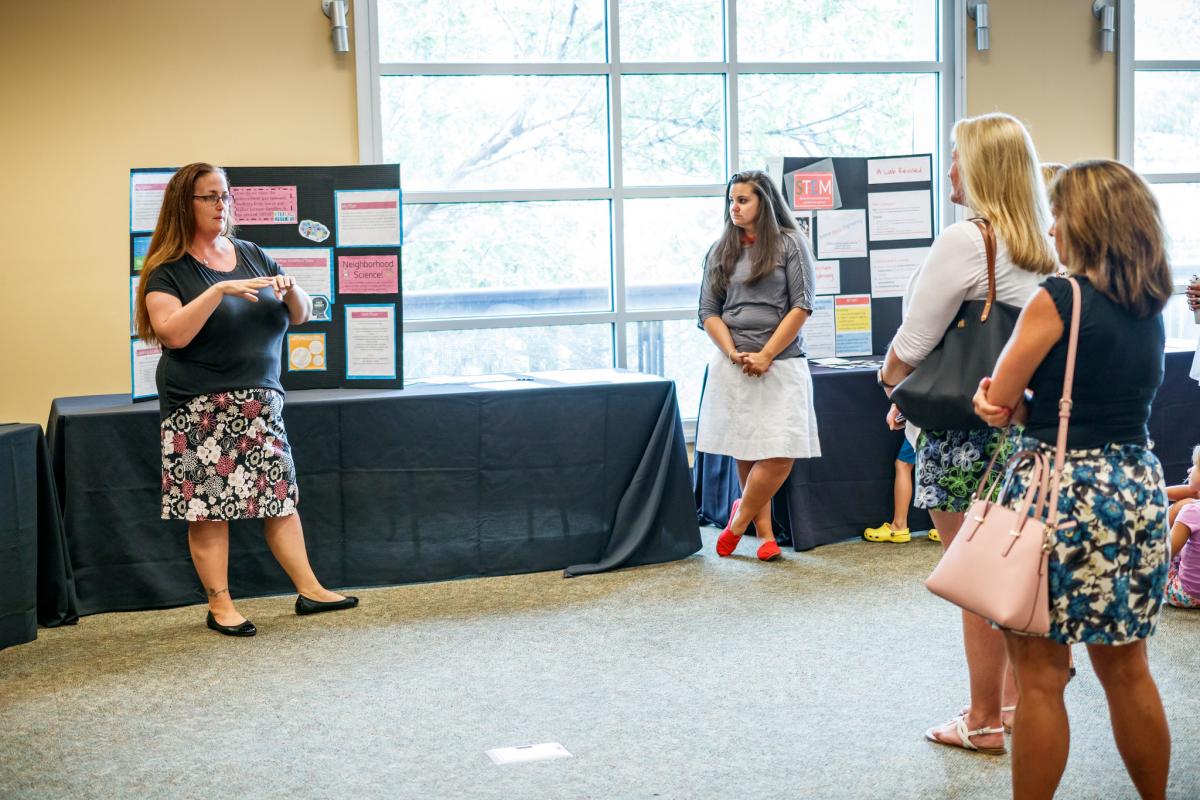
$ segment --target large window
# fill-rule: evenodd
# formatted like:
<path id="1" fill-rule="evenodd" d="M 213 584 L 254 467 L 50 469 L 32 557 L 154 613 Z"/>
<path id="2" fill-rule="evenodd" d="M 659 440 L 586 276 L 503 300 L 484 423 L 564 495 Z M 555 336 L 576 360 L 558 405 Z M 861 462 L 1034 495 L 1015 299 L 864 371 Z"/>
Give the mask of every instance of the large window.
<path id="1" fill-rule="evenodd" d="M 695 323 L 702 257 L 722 225 L 724 180 L 737 169 L 762 168 L 769 157 L 815 154 L 839 156 L 933 152 L 944 173 L 947 132 L 955 105 L 953 1 L 933 0 L 356 0 L 362 160 L 400 163 L 404 196 L 405 377 L 617 365 L 675 378 L 685 419 L 695 417 L 703 370 L 712 348 Z"/>
<path id="2" fill-rule="evenodd" d="M 1167 335 L 1181 344 L 1195 344 L 1197 327 L 1182 295 L 1192 275 L 1200 274 L 1200 229 L 1195 222 L 1200 215 L 1200 0 L 1126 0 L 1121 3 L 1119 54 L 1119 148 L 1121 160 L 1137 169 L 1151 183 L 1161 205 L 1177 292 L 1166 310 Z"/>

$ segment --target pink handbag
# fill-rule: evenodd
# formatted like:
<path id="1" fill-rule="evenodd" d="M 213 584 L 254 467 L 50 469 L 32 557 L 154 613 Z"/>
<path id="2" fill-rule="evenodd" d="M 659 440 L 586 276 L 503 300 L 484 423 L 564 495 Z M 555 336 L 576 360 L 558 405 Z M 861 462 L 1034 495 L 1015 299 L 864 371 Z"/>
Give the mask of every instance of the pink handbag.
<path id="1" fill-rule="evenodd" d="M 1061 526 L 1057 524 L 1059 484 L 1064 465 L 1081 307 L 1080 288 L 1074 278 L 1069 278 L 1072 287 L 1073 305 L 1053 467 L 1044 454 L 1031 450 L 1018 451 L 1007 461 L 1004 472 L 1010 473 L 1023 462 L 1029 462 L 1026 491 L 1013 508 L 989 499 L 1000 476 L 981 481 L 959 531 L 925 584 L 933 593 L 1004 628 L 1034 634 L 1046 634 L 1050 630 L 1047 563 L 1057 529 L 1074 524 L 1073 520 Z M 992 475 L 999 447 L 984 476 Z M 1007 480 L 997 497 L 1004 498 L 1010 486 Z"/>

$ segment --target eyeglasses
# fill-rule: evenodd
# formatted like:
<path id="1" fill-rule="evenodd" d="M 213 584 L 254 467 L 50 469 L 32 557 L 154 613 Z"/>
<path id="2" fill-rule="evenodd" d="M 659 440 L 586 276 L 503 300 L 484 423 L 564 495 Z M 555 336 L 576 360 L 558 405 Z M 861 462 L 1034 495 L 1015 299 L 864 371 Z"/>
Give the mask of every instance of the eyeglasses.
<path id="1" fill-rule="evenodd" d="M 230 205 L 234 198 L 228 193 L 223 193 L 219 195 L 194 195 L 193 198 L 201 201 L 208 206 L 214 206 L 219 201 L 226 205 Z"/>

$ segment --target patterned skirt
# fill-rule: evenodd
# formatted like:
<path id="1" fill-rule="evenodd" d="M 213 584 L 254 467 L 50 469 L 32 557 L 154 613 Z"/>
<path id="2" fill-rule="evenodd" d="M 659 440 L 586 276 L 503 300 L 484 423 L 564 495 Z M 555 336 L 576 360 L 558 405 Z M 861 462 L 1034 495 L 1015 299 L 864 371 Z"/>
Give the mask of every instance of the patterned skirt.
<path id="1" fill-rule="evenodd" d="M 1057 531 L 1048 564 L 1051 627 L 1047 637 L 1064 644 L 1125 644 L 1150 636 L 1155 630 L 1168 578 L 1167 543 L 1167 504 L 1162 467 L 1156 456 L 1143 445 L 1111 445 L 1102 448 L 1067 450 L 1059 497 L 1059 523 L 1074 521 L 1075 525 Z M 1010 497 L 1017 497 L 1025 491 L 1028 462 L 1013 467 Z M 1052 462 L 1055 447 L 1025 436 L 1020 446 L 1043 451 Z"/>
<path id="2" fill-rule="evenodd" d="M 918 438 L 914 498 L 914 505 L 919 508 L 951 512 L 965 512 L 969 506 L 971 497 L 978 487 L 989 462 L 998 447 L 1005 449 L 996 459 L 997 470 L 1002 467 L 1011 453 L 1015 452 L 1016 436 L 1006 435 L 1006 429 L 985 428 L 973 430 L 923 431 Z"/>
<path id="3" fill-rule="evenodd" d="M 162 466 L 162 518 L 208 521 L 290 516 L 295 513 L 299 495 L 294 466 L 282 419 L 283 396 L 275 390 L 257 388 L 198 395 L 161 422 Z"/>

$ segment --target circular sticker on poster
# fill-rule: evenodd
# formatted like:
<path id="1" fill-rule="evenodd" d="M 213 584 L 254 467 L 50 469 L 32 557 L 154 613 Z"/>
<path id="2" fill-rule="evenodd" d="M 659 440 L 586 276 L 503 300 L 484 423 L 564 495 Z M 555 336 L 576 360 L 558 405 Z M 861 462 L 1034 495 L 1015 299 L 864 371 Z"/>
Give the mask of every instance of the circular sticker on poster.
<path id="1" fill-rule="evenodd" d="M 292 350 L 290 358 L 293 366 L 298 369 L 302 369 L 308 367 L 312 361 L 312 355 L 309 349 L 301 347 Z"/>

